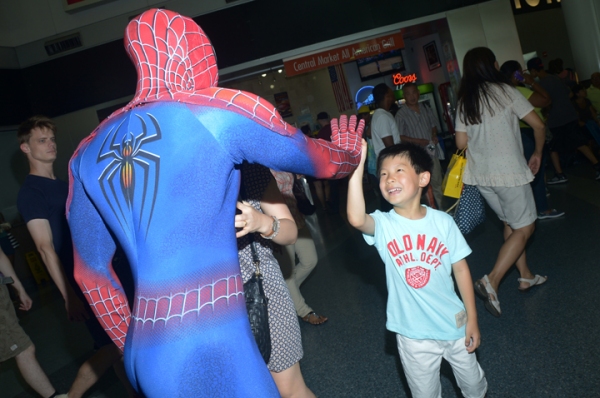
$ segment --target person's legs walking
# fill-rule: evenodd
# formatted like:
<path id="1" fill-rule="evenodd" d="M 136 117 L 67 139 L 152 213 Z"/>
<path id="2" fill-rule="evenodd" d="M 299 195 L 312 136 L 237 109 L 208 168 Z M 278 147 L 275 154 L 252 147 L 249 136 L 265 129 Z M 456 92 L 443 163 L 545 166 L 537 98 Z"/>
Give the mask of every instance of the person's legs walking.
<path id="1" fill-rule="evenodd" d="M 526 264 L 525 247 L 528 240 L 535 230 L 535 222 L 537 214 L 530 184 L 514 187 L 487 187 L 477 186 L 486 201 L 498 216 L 500 220 L 504 222 L 504 243 L 501 247 L 492 271 L 479 280 L 475 281 L 475 292 L 484 299 L 488 311 L 497 317 L 501 315 L 500 305 L 497 293 L 499 285 L 507 271 L 516 263 L 523 274 L 531 274 Z"/>
<path id="2" fill-rule="evenodd" d="M 510 268 L 514 264 L 519 260 L 519 264 L 527 270 L 526 259 L 524 252 L 527 241 L 531 236 L 535 229 L 535 222 L 529 225 L 518 229 L 513 229 L 505 223 L 504 231 L 505 241 L 501 248 L 492 271 L 488 274 L 488 278 L 493 289 L 497 292 L 499 284 L 506 273 Z"/>
<path id="3" fill-rule="evenodd" d="M 280 372 L 275 372 L 271 371 L 271 374 L 276 384 L 282 398 L 315 398 L 314 394 L 306 385 L 301 372 L 299 363 L 297 362 L 291 367 Z"/>
<path id="4" fill-rule="evenodd" d="M 298 231 L 298 237 L 295 245 L 295 252 L 299 259 L 299 262 L 294 271 L 294 278 L 298 287 L 302 284 L 315 267 L 318 261 L 317 251 L 308 227 L 304 227 Z"/>
<path id="5" fill-rule="evenodd" d="M 35 353 L 35 347 L 32 343 L 29 347 L 15 357 L 17 365 L 21 374 L 29 386 L 44 398 L 52 396 L 55 392 L 55 388 L 54 388 L 37 360 Z"/>
<path id="6" fill-rule="evenodd" d="M 69 398 L 81 398 L 86 391 L 93 386 L 106 371 L 110 367 L 116 363 L 121 357 L 121 352 L 115 344 L 111 343 L 104 346 L 97 350 L 87 361 L 83 363 L 79 369 L 75 380 L 68 393 Z"/>

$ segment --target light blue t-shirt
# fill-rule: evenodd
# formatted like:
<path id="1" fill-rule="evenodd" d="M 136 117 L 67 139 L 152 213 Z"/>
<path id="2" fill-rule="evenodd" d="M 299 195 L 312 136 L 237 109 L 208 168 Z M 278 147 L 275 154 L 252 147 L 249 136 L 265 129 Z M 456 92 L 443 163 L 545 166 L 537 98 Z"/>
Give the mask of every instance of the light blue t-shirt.
<path id="1" fill-rule="evenodd" d="M 413 339 L 456 340 L 465 336 L 466 313 L 464 305 L 456 293 L 451 273 L 453 264 L 463 259 L 470 254 L 471 250 L 452 218 L 443 212 L 427 207 L 426 217 L 418 220 L 410 220 L 399 215 L 393 210 L 387 213 L 377 211 L 371 214 L 375 222 L 375 231 L 373 236 L 363 234 L 365 242 L 376 247 L 385 264 L 388 295 L 386 328 L 391 331 Z"/>

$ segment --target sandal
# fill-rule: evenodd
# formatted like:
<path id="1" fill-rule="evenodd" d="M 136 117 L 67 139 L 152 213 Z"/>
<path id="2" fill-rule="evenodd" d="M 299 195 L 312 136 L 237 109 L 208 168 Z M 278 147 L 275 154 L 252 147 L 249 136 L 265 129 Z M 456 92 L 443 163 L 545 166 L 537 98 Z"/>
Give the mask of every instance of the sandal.
<path id="1" fill-rule="evenodd" d="M 484 275 L 483 279 L 478 280 L 474 283 L 475 291 L 484 301 L 484 305 L 489 312 L 496 317 L 500 317 L 501 313 L 500 304 L 497 297 L 497 294 L 493 288 L 492 288 L 487 275 Z"/>
<path id="2" fill-rule="evenodd" d="M 537 286 L 544 284 L 547 280 L 547 276 L 541 276 L 536 274 L 533 279 L 518 278 L 518 282 L 520 283 L 524 282 L 529 284 L 529 286 L 525 288 L 518 287 L 519 291 L 524 293 L 529 291 L 532 287 Z"/>
<path id="3" fill-rule="evenodd" d="M 317 314 L 316 312 L 312 311 L 308 313 L 308 314 L 301 318 L 303 321 L 313 325 L 319 325 L 324 323 L 329 319 L 325 317 Z"/>

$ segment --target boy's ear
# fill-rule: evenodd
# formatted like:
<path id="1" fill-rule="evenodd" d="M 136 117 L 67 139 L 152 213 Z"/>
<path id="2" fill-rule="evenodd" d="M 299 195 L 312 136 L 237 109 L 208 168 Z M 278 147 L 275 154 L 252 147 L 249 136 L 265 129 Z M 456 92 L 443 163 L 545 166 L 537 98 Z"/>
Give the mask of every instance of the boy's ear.
<path id="1" fill-rule="evenodd" d="M 22 143 L 20 146 L 21 151 L 26 154 L 30 152 L 30 149 L 28 143 Z"/>
<path id="2" fill-rule="evenodd" d="M 426 187 L 429 184 L 431 176 L 430 172 L 426 171 L 423 172 L 419 174 L 419 187 L 422 188 Z"/>

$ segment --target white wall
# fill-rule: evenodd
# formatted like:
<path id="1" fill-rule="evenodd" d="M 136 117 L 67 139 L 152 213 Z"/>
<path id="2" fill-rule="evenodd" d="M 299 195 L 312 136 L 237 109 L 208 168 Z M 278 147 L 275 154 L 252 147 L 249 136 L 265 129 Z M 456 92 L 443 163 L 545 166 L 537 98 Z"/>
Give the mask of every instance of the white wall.
<path id="1" fill-rule="evenodd" d="M 554 8 L 546 10 L 526 13 L 515 16 L 515 20 L 523 53 L 537 52 L 544 62 L 546 68 L 549 61 L 558 58 L 564 59 L 564 67 L 575 68 L 571 46 L 569 42 L 569 37 L 562 8 Z"/>
<path id="2" fill-rule="evenodd" d="M 597 0 L 579 0 L 575 1 L 564 1 L 562 7 L 574 59 L 575 67 L 581 80 L 586 80 L 591 78 L 591 74 L 600 71 L 600 28 L 599 24 L 600 12 L 600 2 Z"/>
<path id="3" fill-rule="evenodd" d="M 516 60 L 522 64 L 524 63 L 521 47 L 510 2 L 510 0 L 495 0 L 447 12 L 446 14 L 460 68 L 462 69 L 462 61 L 467 51 L 472 48 L 482 46 L 489 47 L 495 54 L 500 65 L 507 60 Z"/>

